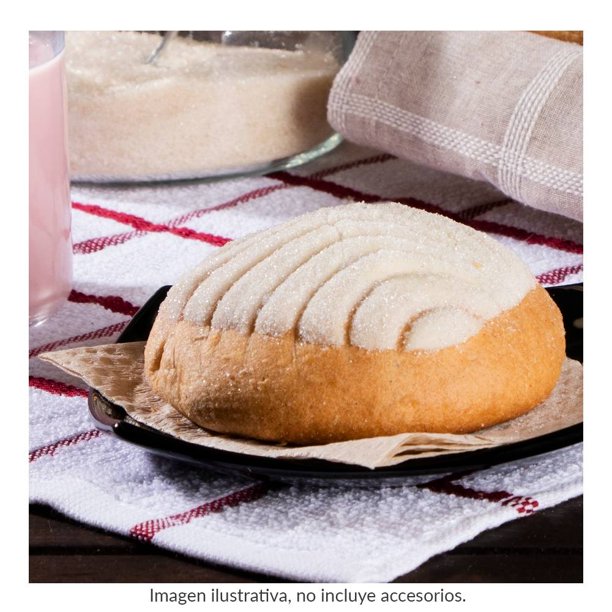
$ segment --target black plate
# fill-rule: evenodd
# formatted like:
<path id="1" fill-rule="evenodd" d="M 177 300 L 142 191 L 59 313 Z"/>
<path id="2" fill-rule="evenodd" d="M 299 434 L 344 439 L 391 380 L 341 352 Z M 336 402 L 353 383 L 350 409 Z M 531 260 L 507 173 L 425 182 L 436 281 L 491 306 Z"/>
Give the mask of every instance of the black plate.
<path id="1" fill-rule="evenodd" d="M 582 441 L 583 425 L 579 424 L 536 438 L 497 447 L 410 460 L 394 466 L 374 469 L 319 460 L 275 459 L 211 449 L 181 440 L 132 420 L 122 407 L 108 401 L 95 390 L 89 389 L 89 408 L 99 427 L 109 430 L 121 439 L 140 446 L 160 455 L 186 461 L 217 472 L 254 478 L 288 482 L 301 482 L 320 485 L 385 486 L 415 483 L 436 475 L 481 469 L 508 462 L 523 461 L 540 454 L 548 453 Z M 561 310 L 566 330 L 567 356 L 582 361 L 582 284 L 547 289 Z M 159 289 L 135 315 L 119 338 L 118 342 L 146 340 L 161 304 L 170 287 L 166 286 Z"/>

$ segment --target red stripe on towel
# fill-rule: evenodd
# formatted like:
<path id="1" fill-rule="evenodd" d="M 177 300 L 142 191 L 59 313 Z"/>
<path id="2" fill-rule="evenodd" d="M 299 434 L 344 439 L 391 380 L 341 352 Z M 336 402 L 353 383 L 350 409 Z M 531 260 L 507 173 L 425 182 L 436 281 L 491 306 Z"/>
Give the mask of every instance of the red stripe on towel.
<path id="1" fill-rule="evenodd" d="M 289 185 L 277 184 L 270 185 L 252 190 L 223 203 L 202 209 L 191 211 L 177 218 L 167 222 L 167 225 L 172 226 L 184 223 L 192 219 L 201 217 L 209 213 L 234 207 L 240 204 L 259 199 L 264 197 L 276 191 L 287 189 Z"/>
<path id="2" fill-rule="evenodd" d="M 466 475 L 465 474 L 453 474 L 425 483 L 417 485 L 417 487 L 427 489 L 435 493 L 440 493 L 447 494 L 469 499 L 480 500 L 484 500 L 493 503 L 500 503 L 504 506 L 510 506 L 516 509 L 519 514 L 529 514 L 534 513 L 540 502 L 529 496 L 523 496 L 515 495 L 504 490 L 496 491 L 482 491 L 466 487 L 454 481 Z"/>
<path id="3" fill-rule="evenodd" d="M 72 206 L 77 210 L 101 217 L 110 219 L 130 226 L 139 231 L 154 232 L 166 232 L 184 238 L 197 240 L 205 242 L 214 246 L 221 246 L 227 243 L 231 239 L 211 234 L 197 231 L 184 227 L 174 227 L 170 225 L 153 223 L 141 217 L 104 208 L 98 205 L 73 202 Z"/>
<path id="4" fill-rule="evenodd" d="M 367 193 L 329 181 L 323 179 L 316 175 L 308 176 L 302 176 L 289 173 L 285 171 L 270 173 L 269 177 L 294 186 L 305 186 L 321 192 L 327 193 L 335 197 L 342 199 L 348 199 L 370 203 L 385 201 L 388 199 L 377 195 Z"/>
<path id="5" fill-rule="evenodd" d="M 259 483 L 231 493 L 227 495 L 205 503 L 184 512 L 157 519 L 147 520 L 132 527 L 129 532 L 131 536 L 143 541 L 149 542 L 161 531 L 170 527 L 184 525 L 195 519 L 214 513 L 222 512 L 226 509 L 257 500 L 266 494 L 269 490 L 269 486 L 264 483 Z"/>
<path id="6" fill-rule="evenodd" d="M 106 337 L 110 337 L 123 330 L 129 321 L 124 321 L 89 332 L 83 334 L 62 339 L 45 344 L 35 348 L 30 351 L 29 356 L 31 358 L 35 357 L 44 352 L 51 351 L 63 346 L 73 343 Z"/>
<path id="7" fill-rule="evenodd" d="M 552 285 L 558 284 L 564 281 L 566 277 L 577 273 L 583 270 L 583 264 L 576 264 L 578 265 L 559 268 L 538 275 L 537 279 L 540 283 Z"/>
<path id="8" fill-rule="evenodd" d="M 513 200 L 505 198 L 507 199 L 476 205 L 460 211 L 456 213 L 458 218 L 459 218 L 463 221 L 471 220 L 485 213 L 503 206 L 505 206 L 513 202 Z"/>
<path id="9" fill-rule="evenodd" d="M 274 184 L 266 187 L 255 189 L 221 204 L 206 208 L 192 211 L 171 220 L 166 223 L 167 226 L 173 228 L 194 218 L 198 218 L 212 212 L 237 206 L 238 204 L 243 203 L 263 197 L 275 191 L 288 188 L 288 185 L 280 184 Z M 142 230 L 135 230 L 137 231 L 122 233 L 104 237 L 98 237 L 82 241 L 73 245 L 73 252 L 76 254 L 89 254 L 97 252 L 111 246 L 123 244 L 133 238 L 146 235 L 148 231 Z"/>
<path id="10" fill-rule="evenodd" d="M 72 290 L 68 298 L 69 301 L 76 303 L 89 303 L 99 305 L 115 313 L 124 314 L 132 317 L 139 309 L 139 307 L 132 304 L 119 296 L 107 295 L 109 296 L 100 296 L 87 294 L 73 290 Z"/>
<path id="11" fill-rule="evenodd" d="M 89 254 L 97 252 L 107 247 L 122 244 L 133 238 L 140 236 L 145 236 L 148 232 L 138 230 L 104 237 L 98 237 L 82 241 L 74 244 L 73 249 L 73 254 Z"/>
<path id="12" fill-rule="evenodd" d="M 529 244 L 546 246 L 554 249 L 577 254 L 583 254 L 583 246 L 571 240 L 538 234 L 519 228 L 485 220 L 472 220 L 465 223 L 475 229 L 486 232 L 506 236 Z"/>
<path id="13" fill-rule="evenodd" d="M 232 199 L 217 205 L 189 212 L 167 222 L 166 226 L 173 228 L 194 218 L 198 218 L 212 212 L 233 207 L 237 205 L 262 198 L 273 192 L 290 188 L 292 185 L 285 183 L 278 183 L 254 189 Z M 133 238 L 146 235 L 149 230 L 139 229 L 139 230 L 103 237 L 98 237 L 85 240 L 73 245 L 73 253 L 78 254 L 88 254 L 97 252 L 111 246 L 123 244 Z M 384 154 L 343 164 L 316 173 L 312 176 L 328 176 L 340 171 L 359 166 L 384 162 L 394 157 Z"/>
<path id="14" fill-rule="evenodd" d="M 394 156 L 389 154 L 380 154 L 372 157 L 356 160 L 335 166 L 331 168 L 322 170 L 309 175 L 312 178 L 321 178 L 343 171 L 351 169 L 365 165 L 369 165 L 381 163 L 388 161 L 398 159 Z"/>
<path id="15" fill-rule="evenodd" d="M 575 253 L 583 253 L 583 246 L 571 240 L 537 234 L 523 229 L 491 221 L 462 218 L 461 213 L 455 213 L 448 211 L 441 207 L 412 198 L 393 198 L 397 202 L 429 212 L 441 214 L 478 230 L 505 236 L 531 244 L 544 245 L 559 250 Z M 318 191 L 324 192 L 339 198 L 372 203 L 387 201 L 389 198 L 367 193 L 329 181 L 318 178 L 299 176 L 282 171 L 269 174 L 270 177 L 295 186 L 306 186 Z"/>
<path id="16" fill-rule="evenodd" d="M 58 450 L 75 445 L 82 442 L 97 438 L 103 433 L 97 429 L 87 431 L 77 434 L 68 438 L 65 438 L 54 443 L 37 449 L 29 453 L 29 462 L 31 463 L 44 456 L 54 456 Z"/>
<path id="17" fill-rule="evenodd" d="M 68 397 L 87 397 L 88 394 L 87 390 L 76 387 L 76 386 L 46 378 L 30 376 L 29 379 L 29 386 L 53 394 Z"/>

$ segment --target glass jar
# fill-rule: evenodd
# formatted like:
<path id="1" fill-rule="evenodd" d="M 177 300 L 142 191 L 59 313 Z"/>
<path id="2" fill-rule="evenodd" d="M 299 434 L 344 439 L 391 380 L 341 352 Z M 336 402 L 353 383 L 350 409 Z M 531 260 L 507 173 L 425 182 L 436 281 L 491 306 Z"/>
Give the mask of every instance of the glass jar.
<path id="1" fill-rule="evenodd" d="M 29 319 L 30 325 L 44 321 L 64 302 L 71 290 L 72 272 L 71 214 L 67 138 L 64 56 L 64 32 L 37 31 L 29 33 Z"/>
<path id="2" fill-rule="evenodd" d="M 216 179 L 239 175 L 258 174 L 302 164 L 334 148 L 341 141 L 326 121 L 327 99 L 334 77 L 352 49 L 355 34 L 348 32 L 251 32 L 240 31 L 163 33 L 162 32 L 68 32 L 67 37 L 67 72 L 69 99 L 70 146 L 73 180 L 103 182 L 187 179 Z M 167 44 L 156 54 L 164 38 Z"/>

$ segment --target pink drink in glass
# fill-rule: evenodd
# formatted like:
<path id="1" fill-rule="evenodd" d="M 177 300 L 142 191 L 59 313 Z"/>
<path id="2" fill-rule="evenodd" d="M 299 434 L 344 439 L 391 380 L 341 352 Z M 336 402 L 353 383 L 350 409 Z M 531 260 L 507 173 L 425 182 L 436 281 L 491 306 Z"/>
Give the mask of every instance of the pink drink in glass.
<path id="1" fill-rule="evenodd" d="M 72 274 L 71 215 L 66 123 L 66 104 L 63 47 L 63 34 L 58 32 L 30 32 L 29 103 L 29 317 L 30 325 L 44 321 L 64 302 L 71 290 Z"/>

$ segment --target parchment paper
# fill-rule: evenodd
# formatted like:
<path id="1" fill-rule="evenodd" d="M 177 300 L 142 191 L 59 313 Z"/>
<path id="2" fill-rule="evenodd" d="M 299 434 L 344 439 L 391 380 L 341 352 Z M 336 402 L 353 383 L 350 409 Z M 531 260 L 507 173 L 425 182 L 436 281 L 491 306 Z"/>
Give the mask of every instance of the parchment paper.
<path id="1" fill-rule="evenodd" d="M 543 435 L 582 422 L 583 390 L 582 364 L 566 358 L 560 378 L 550 397 L 527 414 L 507 422 L 470 434 L 449 434 L 409 433 L 313 446 L 275 445 L 254 440 L 212 433 L 196 425 L 154 394 L 144 376 L 144 341 L 70 349 L 42 354 L 40 358 L 79 378 L 110 401 L 123 407 L 132 419 L 183 440 L 212 448 L 259 456 L 300 459 L 318 459 L 373 468 L 393 465 L 407 460 L 502 445 Z"/>

